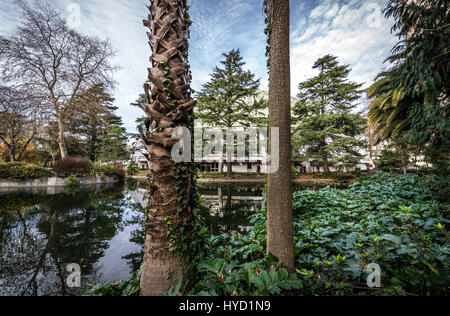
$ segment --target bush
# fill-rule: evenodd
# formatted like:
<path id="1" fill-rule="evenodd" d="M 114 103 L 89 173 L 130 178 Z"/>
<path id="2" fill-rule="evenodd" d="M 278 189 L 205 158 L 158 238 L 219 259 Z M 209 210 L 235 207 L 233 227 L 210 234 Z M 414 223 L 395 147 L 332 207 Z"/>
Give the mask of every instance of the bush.
<path id="1" fill-rule="evenodd" d="M 101 163 L 97 162 L 90 162 L 89 168 L 91 177 L 92 176 L 101 176 L 103 173 L 103 165 Z"/>
<path id="2" fill-rule="evenodd" d="M 131 176 L 136 175 L 139 171 L 139 167 L 137 163 L 133 161 L 129 164 L 129 165 L 127 169 L 127 174 Z"/>
<path id="3" fill-rule="evenodd" d="M 123 280 L 117 282 L 109 283 L 105 283 L 96 285 L 89 288 L 83 296 L 137 296 L 139 292 L 139 286 L 142 269 L 138 269 L 140 270 L 132 275 L 129 279 Z"/>
<path id="4" fill-rule="evenodd" d="M 55 162 L 52 168 L 53 170 L 58 176 L 65 177 L 72 175 L 85 176 L 90 174 L 90 162 L 88 158 L 67 157 L 63 159 Z"/>
<path id="5" fill-rule="evenodd" d="M 30 179 L 34 179 L 47 177 L 51 177 L 53 174 L 50 170 L 31 164 L 19 162 L 13 163 L 0 163 L 0 178 L 5 179 L 17 181 Z"/>
<path id="6" fill-rule="evenodd" d="M 69 176 L 65 182 L 66 185 L 70 187 L 77 186 L 79 183 L 78 176 L 76 175 L 72 175 L 70 176 Z"/>
<path id="7" fill-rule="evenodd" d="M 116 176 L 120 178 L 121 180 L 125 179 L 126 175 L 124 168 L 123 170 L 123 165 L 116 163 L 115 164 L 103 165 L 102 167 L 101 174 L 105 176 Z"/>
<path id="8" fill-rule="evenodd" d="M 93 176 L 116 176 L 120 178 L 120 179 L 124 179 L 125 177 L 125 172 L 123 168 L 123 165 L 119 163 L 109 164 L 102 164 L 98 162 L 94 163 L 90 162 L 90 174 Z"/>
<path id="9" fill-rule="evenodd" d="M 375 161 L 375 164 L 382 170 L 386 172 L 391 172 L 391 171 L 400 169 L 403 165 L 402 161 L 402 157 L 401 153 L 393 151 L 387 149 L 383 149 L 380 155 L 379 160 Z"/>

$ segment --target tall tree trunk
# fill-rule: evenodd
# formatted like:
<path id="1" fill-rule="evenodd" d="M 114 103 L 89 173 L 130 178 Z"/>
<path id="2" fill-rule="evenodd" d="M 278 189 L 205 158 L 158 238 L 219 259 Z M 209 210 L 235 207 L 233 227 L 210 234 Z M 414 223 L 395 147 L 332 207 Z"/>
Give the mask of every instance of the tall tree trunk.
<path id="1" fill-rule="evenodd" d="M 14 137 L 11 137 L 11 141 L 9 146 L 9 150 L 10 162 L 15 162 L 16 160 L 16 146 Z"/>
<path id="2" fill-rule="evenodd" d="M 151 85 L 145 83 L 145 92 L 147 101 L 152 103 L 139 104 L 148 117 L 144 126 L 139 127 L 148 152 L 147 158 L 150 178 L 148 211 L 146 221 L 146 231 L 145 254 L 141 279 L 141 296 L 158 296 L 168 291 L 170 287 L 175 285 L 179 282 L 182 273 L 180 265 L 182 254 L 168 250 L 172 247 L 167 224 L 180 225 L 185 222 L 188 227 L 183 234 L 189 234 L 189 225 L 193 220 L 193 178 L 192 163 L 176 163 L 172 160 L 171 153 L 173 147 L 179 140 L 170 138 L 176 127 L 192 127 L 192 114 L 196 101 L 192 100 L 190 87 L 191 77 L 187 60 L 187 41 L 189 37 L 189 27 L 191 23 L 187 16 L 187 6 L 185 0 L 150 0 L 148 21 L 144 21 L 144 25 L 151 29 L 148 35 L 151 48 L 153 53 L 151 59 L 152 67 L 149 71 L 149 79 Z M 180 241 L 181 235 L 174 236 Z"/>
<path id="3" fill-rule="evenodd" d="M 29 145 L 30 145 L 34 138 L 34 132 L 33 134 L 24 144 L 20 151 L 17 159 L 18 161 L 22 161 L 24 155 Z"/>
<path id="4" fill-rule="evenodd" d="M 267 234 L 267 252 L 271 253 L 279 259 L 290 272 L 294 272 L 295 268 L 294 263 L 293 213 L 292 206 L 291 146 L 290 63 L 290 30 L 289 23 L 290 9 L 289 0 L 277 0 L 269 2 L 270 52 L 270 79 L 269 108 L 269 128 L 279 128 L 279 170 L 274 173 L 269 173 L 268 180 L 268 191 L 267 195 L 268 209 Z"/>
<path id="5" fill-rule="evenodd" d="M 97 140 L 97 136 L 98 135 L 94 134 L 91 139 L 89 147 L 89 156 L 91 161 L 94 162 L 96 161 L 96 148 Z"/>
<path id="6" fill-rule="evenodd" d="M 323 164 L 324 172 L 328 174 L 331 173 L 329 165 L 328 157 L 325 153 L 323 156 Z"/>
<path id="7" fill-rule="evenodd" d="M 232 163 L 233 162 L 229 161 L 227 163 L 227 177 L 230 178 L 232 177 Z"/>
<path id="8" fill-rule="evenodd" d="M 232 149 L 234 153 L 234 137 L 236 136 L 233 136 L 233 139 L 230 143 L 230 139 L 228 139 L 228 136 L 224 136 L 226 137 L 226 151 L 227 173 L 227 177 L 230 178 L 232 177 L 232 168 L 233 156 L 231 152 L 230 153 L 229 148 L 233 148 Z M 232 126 L 232 125 L 230 122 L 228 125 L 228 129 L 231 130 Z"/>
<path id="9" fill-rule="evenodd" d="M 57 116 L 58 126 L 58 137 L 57 141 L 59 146 L 61 158 L 63 159 L 67 157 L 68 155 L 67 149 L 65 141 L 65 129 L 62 117 L 59 115 Z"/>

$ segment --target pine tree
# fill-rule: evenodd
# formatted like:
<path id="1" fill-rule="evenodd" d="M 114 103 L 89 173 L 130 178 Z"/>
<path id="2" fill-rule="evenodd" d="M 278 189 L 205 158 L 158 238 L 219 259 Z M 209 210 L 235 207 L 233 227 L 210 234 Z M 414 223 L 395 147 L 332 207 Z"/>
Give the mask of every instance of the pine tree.
<path id="1" fill-rule="evenodd" d="M 99 142 L 98 160 L 106 162 L 115 162 L 129 159 L 129 153 L 127 150 L 127 142 L 128 138 L 125 129 L 117 125 L 112 125 L 107 129 L 105 134 L 99 137 L 100 143 Z"/>
<path id="2" fill-rule="evenodd" d="M 355 108 L 355 102 L 360 98 L 362 93 L 360 89 L 362 85 L 348 81 L 348 77 L 351 70 L 348 65 L 339 65 L 337 57 L 328 55 L 317 60 L 312 68 L 320 71 L 318 75 L 299 84 L 300 92 L 298 96 L 299 100 L 294 107 L 295 127 L 294 147 L 296 156 L 304 160 L 311 160 L 322 165 L 326 173 L 330 173 L 330 166 L 332 165 L 339 169 L 348 169 L 357 165 L 361 158 L 360 149 L 366 146 L 365 141 L 356 139 L 367 129 L 367 122 L 361 115 L 351 113 Z"/>
<path id="3" fill-rule="evenodd" d="M 250 71 L 244 70 L 245 63 L 241 55 L 240 50 L 233 50 L 223 55 L 225 60 L 221 61 L 223 68 L 215 67 L 211 76 L 211 80 L 203 86 L 201 92 L 197 94 L 198 104 L 196 111 L 196 117 L 202 120 L 203 123 L 216 127 L 225 128 L 230 128 L 238 126 L 259 126 L 265 122 L 265 115 L 261 110 L 266 109 L 268 105 L 266 100 L 257 97 L 257 92 L 260 85 L 260 79 L 255 79 L 255 75 Z M 232 172 L 232 162 L 228 158 L 227 167 L 228 175 L 231 176 Z"/>
<path id="4" fill-rule="evenodd" d="M 114 99 L 106 90 L 104 84 L 97 84 L 87 90 L 75 99 L 74 104 L 76 110 L 73 111 L 74 115 L 68 120 L 67 125 L 72 135 L 76 137 L 80 151 L 78 154 L 82 154 L 90 158 L 91 161 L 96 161 L 101 147 L 101 137 L 106 135 L 108 130 L 115 125 L 121 127 L 123 123 L 121 118 L 115 114 L 117 107 L 113 106 Z M 68 150 L 70 154 L 70 146 Z"/>

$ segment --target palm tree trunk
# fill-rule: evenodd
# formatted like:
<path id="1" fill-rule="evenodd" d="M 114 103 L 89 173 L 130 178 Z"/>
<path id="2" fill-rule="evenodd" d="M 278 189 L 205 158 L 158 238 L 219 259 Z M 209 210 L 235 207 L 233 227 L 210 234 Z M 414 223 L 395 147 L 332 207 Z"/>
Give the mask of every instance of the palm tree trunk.
<path id="1" fill-rule="evenodd" d="M 173 225 L 190 224 L 193 220 L 193 211 L 191 206 L 193 199 L 193 165 L 189 163 L 176 163 L 172 160 L 171 153 L 172 148 L 179 140 L 172 139 L 171 135 L 176 127 L 192 127 L 192 112 L 196 102 L 190 98 L 191 91 L 189 84 L 191 80 L 187 59 L 187 55 L 190 21 L 187 17 L 187 5 L 185 0 L 151 0 L 149 8 L 150 12 L 148 20 L 143 22 L 150 30 L 148 35 L 151 48 L 153 53 L 151 59 L 152 67 L 149 71 L 149 80 L 151 85 L 145 83 L 145 93 L 148 102 L 139 104 L 148 117 L 144 126 L 139 127 L 148 152 L 147 156 L 150 180 L 149 195 L 149 202 L 146 221 L 146 231 L 145 254 L 141 279 L 141 296 L 158 296 L 168 291 L 170 287 L 176 285 L 181 277 L 182 273 L 180 265 L 182 254 L 168 250 L 172 247 L 167 225 L 170 221 Z M 189 229 L 183 233 L 189 235 Z"/>
<path id="2" fill-rule="evenodd" d="M 269 173 L 268 180 L 268 191 L 267 196 L 268 210 L 267 233 L 267 252 L 271 253 L 279 259 L 290 272 L 295 272 L 294 261 L 293 214 L 292 207 L 292 186 L 291 163 L 291 128 L 290 83 L 290 28 L 289 23 L 290 9 L 289 0 L 267 1 L 268 7 L 268 16 L 270 32 L 270 68 L 269 119 L 269 129 L 279 128 L 279 169 L 274 173 Z"/>

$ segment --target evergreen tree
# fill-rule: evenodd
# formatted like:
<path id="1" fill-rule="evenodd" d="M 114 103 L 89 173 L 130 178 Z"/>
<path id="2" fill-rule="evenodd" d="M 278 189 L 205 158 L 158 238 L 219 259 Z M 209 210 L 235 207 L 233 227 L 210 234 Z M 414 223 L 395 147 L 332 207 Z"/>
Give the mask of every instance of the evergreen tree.
<path id="1" fill-rule="evenodd" d="M 250 71 L 244 70 L 245 63 L 241 55 L 240 50 L 233 50 L 223 55 L 225 59 L 219 63 L 223 64 L 223 68 L 215 67 L 211 76 L 211 80 L 203 86 L 201 92 L 197 94 L 198 104 L 196 111 L 196 117 L 202 120 L 202 122 L 215 127 L 226 128 L 230 128 L 238 126 L 246 126 L 263 124 L 267 122 L 266 115 L 261 111 L 269 106 L 264 98 L 257 98 L 257 92 L 260 85 L 260 79 L 255 79 L 255 75 Z M 232 175 L 232 162 L 228 158 L 227 167 L 228 175 Z"/>
<path id="2" fill-rule="evenodd" d="M 321 164 L 326 172 L 330 173 L 330 166 L 333 165 L 337 168 L 351 168 L 359 163 L 361 156 L 358 149 L 366 147 L 366 142 L 355 138 L 359 135 L 363 134 L 367 127 L 367 121 L 359 114 L 351 114 L 355 107 L 355 102 L 360 98 L 362 93 L 360 89 L 362 85 L 348 81 L 348 76 L 351 70 L 348 65 L 339 65 L 337 57 L 327 55 L 316 61 L 313 68 L 319 71 L 319 75 L 299 84 L 300 92 L 298 96 L 299 100 L 294 107 L 295 126 L 294 133 L 294 143 L 295 155 L 303 160 L 312 160 Z"/>
<path id="3" fill-rule="evenodd" d="M 127 142 L 128 138 L 125 129 L 117 125 L 111 125 L 107 130 L 105 135 L 100 136 L 100 147 L 98 157 L 100 161 L 107 162 L 114 162 L 123 160 L 127 160 L 129 157 L 129 153 L 127 150 Z"/>
<path id="4" fill-rule="evenodd" d="M 77 155 L 82 154 L 90 158 L 91 161 L 96 161 L 100 150 L 101 142 L 101 137 L 107 134 L 107 130 L 115 125 L 120 126 L 123 124 L 121 118 L 115 114 L 117 107 L 113 106 L 114 99 L 106 90 L 103 84 L 99 84 L 92 87 L 76 98 L 74 105 L 76 109 L 74 116 L 70 118 L 66 125 L 70 127 L 71 134 L 74 135 L 78 143 L 78 151 Z M 70 154 L 72 146 L 68 145 L 68 150 Z"/>

